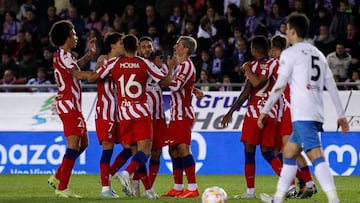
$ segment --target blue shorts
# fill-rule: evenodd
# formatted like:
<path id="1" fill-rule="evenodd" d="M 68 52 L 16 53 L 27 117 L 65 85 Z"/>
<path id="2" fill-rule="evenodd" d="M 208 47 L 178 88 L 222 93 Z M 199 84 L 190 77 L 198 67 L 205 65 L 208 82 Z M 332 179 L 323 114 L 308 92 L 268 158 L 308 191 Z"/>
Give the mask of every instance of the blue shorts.
<path id="1" fill-rule="evenodd" d="M 315 121 L 295 121 L 297 122 L 293 122 L 293 132 L 289 139 L 289 141 L 290 141 L 298 145 L 306 152 L 316 147 L 320 147 L 321 145 L 320 141 L 319 132 L 323 131 L 322 128 L 322 123 Z"/>

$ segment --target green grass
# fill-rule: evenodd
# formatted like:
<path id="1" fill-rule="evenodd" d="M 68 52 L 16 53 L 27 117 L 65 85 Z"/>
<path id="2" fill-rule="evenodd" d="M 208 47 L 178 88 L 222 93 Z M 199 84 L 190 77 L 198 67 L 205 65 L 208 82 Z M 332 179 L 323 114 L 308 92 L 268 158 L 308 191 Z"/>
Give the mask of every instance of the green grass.
<path id="1" fill-rule="evenodd" d="M 70 182 L 70 188 L 85 198 L 79 200 L 56 198 L 52 189 L 47 184 L 48 175 L 2 175 L 0 177 L 0 202 L 32 202 L 40 203 L 43 202 L 59 203 L 68 202 L 90 202 L 94 203 L 101 202 L 132 202 L 134 203 L 151 202 L 155 200 L 148 200 L 144 197 L 138 198 L 130 198 L 121 193 L 119 184 L 116 182 L 113 183 L 115 190 L 120 194 L 120 199 L 106 200 L 99 198 L 100 188 L 99 179 L 98 175 L 73 175 Z M 199 187 L 202 192 L 205 188 L 216 185 L 224 188 L 228 194 L 229 202 L 262 202 L 258 199 L 248 200 L 235 200 L 231 198 L 236 194 L 245 192 L 245 182 L 243 176 L 220 176 L 200 175 L 197 177 Z M 352 176 L 350 177 L 335 177 L 338 193 L 342 203 L 360 202 L 360 186 L 359 188 L 360 176 Z M 277 180 L 277 176 L 256 176 L 256 190 L 258 195 L 263 192 L 271 194 L 275 192 Z M 173 184 L 171 175 L 159 175 L 155 183 L 155 191 L 159 194 L 165 193 Z M 304 200 L 298 199 L 289 199 L 285 203 L 302 202 L 313 202 L 320 203 L 327 202 L 325 194 L 320 189 L 318 184 L 319 193 L 309 199 Z M 201 202 L 201 197 L 193 199 L 159 198 L 156 202 L 176 202 L 180 203 L 195 202 Z"/>

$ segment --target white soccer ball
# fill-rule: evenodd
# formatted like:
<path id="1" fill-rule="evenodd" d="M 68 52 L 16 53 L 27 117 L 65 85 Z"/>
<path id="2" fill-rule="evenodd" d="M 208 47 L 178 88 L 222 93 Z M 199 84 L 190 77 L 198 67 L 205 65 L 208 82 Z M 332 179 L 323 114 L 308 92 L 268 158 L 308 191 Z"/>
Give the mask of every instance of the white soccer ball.
<path id="1" fill-rule="evenodd" d="M 214 187 L 210 187 L 205 190 L 202 195 L 202 203 L 226 203 L 227 201 L 227 194 L 223 188 L 216 186 L 212 186 Z"/>

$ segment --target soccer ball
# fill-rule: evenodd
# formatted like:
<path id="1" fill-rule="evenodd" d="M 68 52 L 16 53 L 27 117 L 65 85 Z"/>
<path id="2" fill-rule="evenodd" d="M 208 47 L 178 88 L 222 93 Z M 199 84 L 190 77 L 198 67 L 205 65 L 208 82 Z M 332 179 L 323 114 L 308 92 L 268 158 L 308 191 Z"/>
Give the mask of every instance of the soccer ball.
<path id="1" fill-rule="evenodd" d="M 202 203 L 226 203 L 227 201 L 227 193 L 222 188 L 217 186 L 212 186 L 214 187 L 210 187 L 205 190 L 202 195 Z"/>

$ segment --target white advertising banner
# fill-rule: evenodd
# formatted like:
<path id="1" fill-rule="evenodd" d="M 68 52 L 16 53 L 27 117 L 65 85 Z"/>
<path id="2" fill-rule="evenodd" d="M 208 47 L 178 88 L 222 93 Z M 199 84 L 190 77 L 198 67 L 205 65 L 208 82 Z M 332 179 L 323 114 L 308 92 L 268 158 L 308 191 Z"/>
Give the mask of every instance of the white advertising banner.
<path id="1" fill-rule="evenodd" d="M 0 93 L 0 131 L 62 131 L 62 125 L 54 107 L 54 103 L 55 93 Z M 220 123 L 222 118 L 227 112 L 235 101 L 240 93 L 238 92 L 206 92 L 205 97 L 200 100 L 193 98 L 193 104 L 196 116 L 196 120 L 193 131 L 207 131 L 211 132 L 222 131 L 241 131 L 244 113 L 246 112 L 246 102 L 238 111 L 234 112 L 232 121 L 227 128 L 221 128 Z M 358 105 L 360 102 L 360 91 L 341 91 L 340 94 L 344 108 L 347 106 L 346 112 L 346 116 L 350 124 L 350 131 L 356 132 L 360 132 L 360 109 Z M 83 113 L 87 123 L 88 131 L 95 131 L 94 114 L 94 108 L 96 100 L 96 92 L 85 92 L 83 95 Z M 324 107 L 325 116 L 324 131 L 337 131 L 337 117 L 335 109 L 329 95 L 325 91 L 324 98 L 325 109 Z M 169 103 L 170 97 L 168 93 L 164 93 L 164 106 L 167 116 L 169 113 Z"/>

